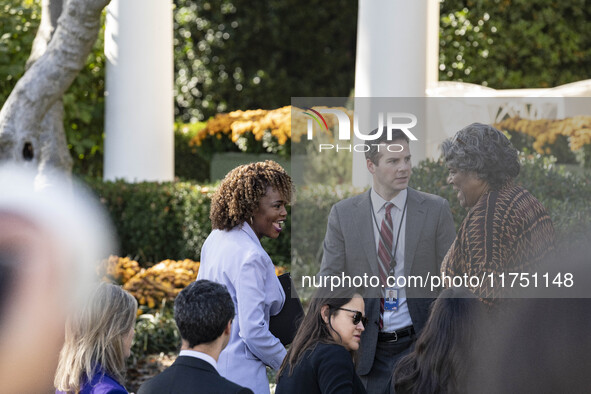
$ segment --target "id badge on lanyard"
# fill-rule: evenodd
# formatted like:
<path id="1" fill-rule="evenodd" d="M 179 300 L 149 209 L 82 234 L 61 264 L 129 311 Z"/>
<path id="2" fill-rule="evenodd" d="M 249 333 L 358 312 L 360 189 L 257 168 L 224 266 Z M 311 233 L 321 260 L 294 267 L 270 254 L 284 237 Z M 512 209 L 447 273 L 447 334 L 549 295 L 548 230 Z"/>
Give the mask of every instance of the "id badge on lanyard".
<path id="1" fill-rule="evenodd" d="M 385 291 L 384 306 L 384 310 L 389 311 L 397 311 L 399 306 L 398 297 L 398 292 L 399 290 L 395 288 L 386 288 Z"/>
<path id="2" fill-rule="evenodd" d="M 399 306 L 399 298 L 398 296 L 399 292 L 399 288 L 390 287 L 385 288 L 384 301 L 384 311 L 392 311 L 394 312 L 398 310 Z M 393 271 L 390 271 L 390 274 L 393 275 Z"/>

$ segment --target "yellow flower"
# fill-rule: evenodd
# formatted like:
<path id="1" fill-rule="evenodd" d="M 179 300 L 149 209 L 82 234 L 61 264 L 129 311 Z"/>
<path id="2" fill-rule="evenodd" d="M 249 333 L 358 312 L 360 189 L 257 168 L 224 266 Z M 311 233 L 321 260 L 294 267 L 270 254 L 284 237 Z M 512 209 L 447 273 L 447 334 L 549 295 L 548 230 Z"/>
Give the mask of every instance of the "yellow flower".
<path id="1" fill-rule="evenodd" d="M 544 146 L 554 144 L 558 136 L 562 135 L 568 138 L 570 151 L 575 151 L 582 148 L 584 145 L 591 144 L 591 116 L 579 115 L 571 118 L 551 120 L 547 119 L 534 120 L 522 119 L 517 117 L 507 119 L 493 125 L 499 129 L 516 131 L 535 137 L 533 148 L 540 153 L 550 153 L 552 148 Z"/>

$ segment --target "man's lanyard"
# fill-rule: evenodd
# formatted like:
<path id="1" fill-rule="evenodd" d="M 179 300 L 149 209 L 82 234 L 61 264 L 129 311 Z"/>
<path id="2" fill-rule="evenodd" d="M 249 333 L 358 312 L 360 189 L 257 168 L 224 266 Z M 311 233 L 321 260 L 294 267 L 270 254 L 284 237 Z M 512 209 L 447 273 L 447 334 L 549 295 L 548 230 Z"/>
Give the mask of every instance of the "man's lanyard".
<path id="1" fill-rule="evenodd" d="M 390 273 L 394 272 L 394 268 L 397 263 L 395 258 L 398 245 L 401 227 L 403 222 L 406 211 L 408 198 L 408 194 L 407 194 L 403 210 L 402 216 L 400 221 L 395 245 L 394 252 L 388 251 L 391 258 L 390 263 Z M 383 238 L 380 227 L 377 222 L 377 218 L 376 218 L 371 197 L 371 190 L 370 192 L 370 205 L 373 219 L 375 224 L 378 229 L 378 233 L 381 240 L 385 245 L 386 243 Z"/>

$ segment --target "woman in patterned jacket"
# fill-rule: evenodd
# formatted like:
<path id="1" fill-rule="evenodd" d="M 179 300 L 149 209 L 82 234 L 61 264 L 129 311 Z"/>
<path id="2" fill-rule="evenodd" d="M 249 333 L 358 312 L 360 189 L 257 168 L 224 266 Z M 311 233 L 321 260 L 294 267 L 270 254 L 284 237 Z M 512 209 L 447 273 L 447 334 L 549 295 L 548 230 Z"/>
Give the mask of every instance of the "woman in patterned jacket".
<path id="1" fill-rule="evenodd" d="M 455 136 L 442 144 L 443 157 L 449 170 L 447 181 L 457 193 L 460 203 L 468 212 L 451 247 L 442 263 L 442 273 L 451 276 L 478 276 L 482 283 L 470 290 L 486 302 L 502 297 L 507 287 L 500 286 L 499 275 L 505 273 L 505 280 L 509 280 L 508 273 L 521 273 L 535 268 L 554 248 L 554 228 L 548 213 L 539 201 L 525 189 L 513 182 L 520 170 L 517 151 L 503 133 L 489 125 L 474 123 L 457 132 Z"/>

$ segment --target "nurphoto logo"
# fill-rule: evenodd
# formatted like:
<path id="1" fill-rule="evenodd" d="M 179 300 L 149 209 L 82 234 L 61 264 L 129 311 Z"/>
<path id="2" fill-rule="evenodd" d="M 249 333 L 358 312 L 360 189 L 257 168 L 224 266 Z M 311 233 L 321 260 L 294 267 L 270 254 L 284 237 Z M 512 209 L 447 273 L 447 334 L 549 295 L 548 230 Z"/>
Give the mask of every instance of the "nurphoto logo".
<path id="1" fill-rule="evenodd" d="M 380 145 L 368 143 L 381 137 L 384 131 L 388 134 L 388 139 L 391 139 L 393 130 L 398 129 L 405 133 L 411 141 L 417 141 L 417 139 L 410 129 L 417 125 L 417 118 L 413 113 L 393 112 L 389 112 L 384 116 L 383 112 L 378 112 L 378 132 L 374 134 L 365 134 L 360 131 L 359 126 L 359 118 L 357 112 L 354 112 L 353 119 L 353 129 L 354 135 L 365 143 L 355 144 L 328 144 L 324 143 L 319 145 L 319 152 L 327 150 L 365 152 L 369 151 L 372 145 L 376 145 L 380 150 Z M 324 132 L 329 132 L 328 124 L 322 114 L 330 114 L 336 116 L 338 123 L 338 132 L 334 130 L 338 137 L 338 141 L 351 141 L 351 124 L 349 116 L 342 110 L 331 108 L 324 108 L 316 110 L 307 107 L 304 114 L 310 117 L 307 122 L 307 140 L 313 140 L 313 129 L 314 121 Z M 396 144 L 386 145 L 387 149 L 392 152 L 398 152 L 402 150 L 402 146 L 400 146 L 400 150 L 396 150 Z"/>

